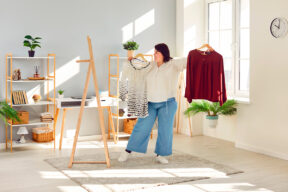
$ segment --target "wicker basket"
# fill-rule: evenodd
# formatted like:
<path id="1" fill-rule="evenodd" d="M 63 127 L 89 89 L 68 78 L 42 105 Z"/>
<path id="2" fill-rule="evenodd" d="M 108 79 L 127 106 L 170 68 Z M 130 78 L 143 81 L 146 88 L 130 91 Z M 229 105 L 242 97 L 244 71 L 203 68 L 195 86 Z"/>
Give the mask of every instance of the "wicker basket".
<path id="1" fill-rule="evenodd" d="M 137 122 L 137 118 L 134 118 L 130 119 L 124 119 L 124 132 L 130 134 L 132 133 L 134 127 Z"/>
<path id="2" fill-rule="evenodd" d="M 29 122 L 29 112 L 25 111 L 17 111 L 17 114 L 20 120 L 20 122 L 13 120 L 13 123 L 12 124 L 15 125 L 24 124 L 28 124 Z M 11 124 L 12 120 L 8 120 L 9 123 Z"/>
<path id="3" fill-rule="evenodd" d="M 33 128 L 32 131 L 32 136 L 34 141 L 39 142 L 48 142 L 53 141 L 53 130 L 47 127 L 41 127 L 37 128 Z"/>

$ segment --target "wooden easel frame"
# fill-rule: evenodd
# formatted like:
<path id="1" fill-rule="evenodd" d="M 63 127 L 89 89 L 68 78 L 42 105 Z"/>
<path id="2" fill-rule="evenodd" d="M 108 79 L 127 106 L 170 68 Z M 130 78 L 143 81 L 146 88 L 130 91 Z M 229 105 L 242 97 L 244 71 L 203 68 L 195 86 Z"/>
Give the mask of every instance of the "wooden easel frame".
<path id="1" fill-rule="evenodd" d="M 91 42 L 91 40 L 89 36 L 87 36 L 88 45 L 89 49 L 90 59 L 86 60 L 80 60 L 76 61 L 77 63 L 88 62 L 89 64 L 84 90 L 82 98 L 81 106 L 79 114 L 78 119 L 75 136 L 74 138 L 73 147 L 71 154 L 70 161 L 68 167 L 70 168 L 75 164 L 106 164 L 109 169 L 110 165 L 110 160 L 107 142 L 105 131 L 104 118 L 103 111 L 100 100 L 100 96 L 99 92 L 97 79 L 93 53 Z M 81 124 L 84 109 L 88 88 L 90 77 L 92 71 L 94 87 L 96 95 L 98 114 L 99 114 L 100 126 L 102 134 L 102 137 L 104 144 L 105 155 L 106 161 L 74 161 L 74 157 L 77 143 Z"/>

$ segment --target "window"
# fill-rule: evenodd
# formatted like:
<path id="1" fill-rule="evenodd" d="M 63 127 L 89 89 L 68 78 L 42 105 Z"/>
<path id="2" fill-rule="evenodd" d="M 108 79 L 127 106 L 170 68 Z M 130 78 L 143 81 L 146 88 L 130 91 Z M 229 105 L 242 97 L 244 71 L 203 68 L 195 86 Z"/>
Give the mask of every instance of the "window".
<path id="1" fill-rule="evenodd" d="M 218 52 L 223 56 L 227 94 L 232 97 L 249 97 L 249 84 L 250 48 L 250 40 L 249 35 L 250 31 L 249 26 L 249 0 L 207 0 L 207 35 L 208 43 Z"/>

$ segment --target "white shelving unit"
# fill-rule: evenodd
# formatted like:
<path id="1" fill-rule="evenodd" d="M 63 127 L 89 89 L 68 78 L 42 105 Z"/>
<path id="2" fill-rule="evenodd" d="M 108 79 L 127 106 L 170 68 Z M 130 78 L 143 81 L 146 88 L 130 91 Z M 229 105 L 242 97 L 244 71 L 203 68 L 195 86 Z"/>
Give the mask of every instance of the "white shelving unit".
<path id="1" fill-rule="evenodd" d="M 16 109 L 20 107 L 46 106 L 46 111 L 48 112 L 51 105 L 53 108 L 53 117 L 55 117 L 56 107 L 56 103 L 55 99 L 56 93 L 55 89 L 56 81 L 56 75 L 55 70 L 56 66 L 56 54 L 50 54 L 46 57 L 15 57 L 10 53 L 6 55 L 6 88 L 5 90 L 6 102 L 10 104 L 10 106 Z M 17 82 L 18 86 L 23 86 L 23 90 L 25 90 L 25 85 L 30 84 L 41 84 L 46 83 L 46 92 L 45 96 L 45 100 L 42 100 L 36 103 L 31 102 L 26 104 L 13 104 L 12 98 L 13 84 Z M 26 79 L 20 80 L 12 80 L 13 68 L 13 63 L 15 62 L 19 63 L 20 69 L 26 64 L 34 64 L 38 61 L 44 63 L 43 60 L 46 61 L 46 76 L 44 73 L 45 79 L 43 80 L 30 80 Z M 5 125 L 6 137 L 6 149 L 8 149 L 8 144 L 12 153 L 13 147 L 28 146 L 32 144 L 36 144 L 38 142 L 29 141 L 25 144 L 17 143 L 13 138 L 13 132 L 15 127 L 26 126 L 47 126 L 53 128 L 54 144 L 54 150 L 55 148 L 55 122 L 41 122 L 40 119 L 40 114 L 38 118 L 33 118 L 29 119 L 29 123 L 25 124 L 13 124 L 9 123 Z M 52 92 L 53 96 L 51 98 L 49 92 L 51 91 L 49 87 L 51 80 L 53 84 Z M 8 126 L 10 129 L 10 138 L 8 138 Z M 24 60 L 26 62 L 20 62 Z M 47 142 L 48 144 L 52 142 Z M 50 63 L 52 66 L 51 68 Z"/>

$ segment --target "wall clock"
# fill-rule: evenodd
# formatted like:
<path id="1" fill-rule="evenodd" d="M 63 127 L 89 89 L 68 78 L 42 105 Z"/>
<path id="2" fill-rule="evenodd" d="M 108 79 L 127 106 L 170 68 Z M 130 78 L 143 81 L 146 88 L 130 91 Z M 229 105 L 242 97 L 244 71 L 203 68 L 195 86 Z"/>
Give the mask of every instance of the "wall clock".
<path id="1" fill-rule="evenodd" d="M 271 34 L 276 38 L 280 38 L 286 36 L 286 35 L 288 32 L 288 22 L 285 18 L 279 17 L 277 18 L 276 18 L 271 22 L 270 29 Z"/>

